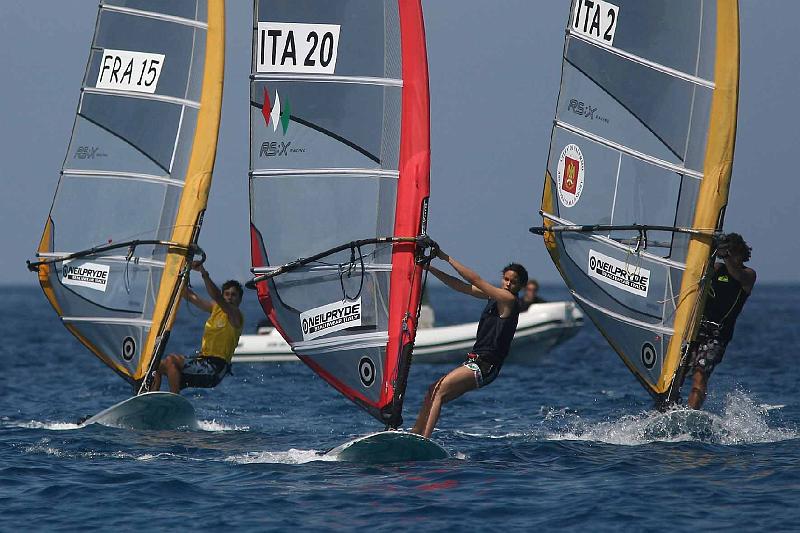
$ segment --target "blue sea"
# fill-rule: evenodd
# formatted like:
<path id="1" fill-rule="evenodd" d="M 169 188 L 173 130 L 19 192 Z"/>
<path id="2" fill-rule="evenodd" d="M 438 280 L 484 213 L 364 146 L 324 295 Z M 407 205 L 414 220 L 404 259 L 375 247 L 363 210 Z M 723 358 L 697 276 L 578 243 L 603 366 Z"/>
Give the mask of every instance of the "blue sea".
<path id="1" fill-rule="evenodd" d="M 647 395 L 589 322 L 578 335 L 529 365 L 506 366 L 495 384 L 445 406 L 435 437 L 453 456 L 443 461 L 380 465 L 349 464 L 320 460 L 318 453 L 381 427 L 299 363 L 239 364 L 217 389 L 184 391 L 199 412 L 201 431 L 133 432 L 97 426 L 78 428 L 75 421 L 129 397 L 129 386 L 87 352 L 61 325 L 37 287 L 2 287 L 0 318 L 0 531 L 101 531 L 216 529 L 229 531 L 343 530 L 495 531 L 502 530 L 632 531 L 647 530 L 784 530 L 797 528 L 800 518 L 800 399 L 798 381 L 800 286 L 757 286 L 740 318 L 733 344 L 712 379 L 707 415 L 686 412 L 654 413 Z M 439 325 L 476 320 L 482 304 L 435 286 L 429 294 Z M 405 410 L 406 425 L 411 426 L 427 384 L 451 368 L 446 365 L 418 365 L 412 368 Z M 170 345 L 171 351 L 192 351 L 199 339 L 204 317 L 183 307 Z M 250 291 L 243 305 L 252 331 L 261 311 Z M 562 287 L 544 285 L 542 295 L 553 300 L 568 297 Z"/>

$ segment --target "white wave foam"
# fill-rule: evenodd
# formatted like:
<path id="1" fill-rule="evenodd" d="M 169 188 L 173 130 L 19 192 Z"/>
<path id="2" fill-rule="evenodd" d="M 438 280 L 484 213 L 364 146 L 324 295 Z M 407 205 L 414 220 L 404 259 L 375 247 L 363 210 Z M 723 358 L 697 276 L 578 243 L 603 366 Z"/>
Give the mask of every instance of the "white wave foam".
<path id="1" fill-rule="evenodd" d="M 273 464 L 303 464 L 315 461 L 332 461 L 335 459 L 321 455 L 317 450 L 306 450 L 290 449 L 287 451 L 279 451 L 275 452 L 265 451 L 233 455 L 225 458 L 225 461 L 240 464 L 266 463 Z"/>
<path id="2" fill-rule="evenodd" d="M 101 459 L 105 458 L 112 459 L 144 461 L 151 461 L 157 459 L 180 457 L 170 453 L 162 453 L 146 454 L 137 455 L 122 451 L 106 452 L 100 452 L 92 450 L 82 451 L 71 451 L 63 450 L 49 445 L 49 439 L 42 439 L 39 443 L 24 447 L 23 452 L 36 455 L 47 455 L 60 458 L 77 459 Z"/>
<path id="3" fill-rule="evenodd" d="M 199 420 L 198 423 L 199 428 L 203 431 L 215 432 L 236 431 L 249 431 L 251 427 L 245 426 L 227 425 L 221 422 L 216 421 L 216 418 L 211 420 Z"/>
<path id="4" fill-rule="evenodd" d="M 512 439 L 522 437 L 529 436 L 529 433 L 511 432 L 504 433 L 500 434 L 478 433 L 469 432 L 461 430 L 453 430 L 454 434 L 470 437 L 492 439 L 496 439 L 500 440 L 505 439 Z"/>
<path id="5" fill-rule="evenodd" d="M 39 455 L 48 455 L 56 457 L 64 457 L 68 455 L 63 451 L 43 443 L 26 446 L 23 450 L 25 453 Z"/>
<path id="6" fill-rule="evenodd" d="M 662 413 L 652 412 L 624 416 L 618 420 L 595 423 L 586 423 L 579 416 L 561 412 L 552 418 L 564 418 L 564 429 L 546 435 L 547 440 L 571 440 L 599 442 L 618 445 L 640 445 L 655 442 L 672 442 L 699 441 L 726 445 L 766 443 L 795 439 L 800 436 L 797 431 L 785 428 L 771 428 L 768 423 L 768 413 L 771 409 L 758 405 L 743 392 L 737 391 L 726 395 L 723 414 L 719 415 L 705 411 L 697 411 L 682 407 Z"/>
<path id="7" fill-rule="evenodd" d="M 81 427 L 79 424 L 66 422 L 43 422 L 32 420 L 31 421 L 14 424 L 17 427 L 32 429 L 42 429 L 58 431 L 77 429 Z"/>

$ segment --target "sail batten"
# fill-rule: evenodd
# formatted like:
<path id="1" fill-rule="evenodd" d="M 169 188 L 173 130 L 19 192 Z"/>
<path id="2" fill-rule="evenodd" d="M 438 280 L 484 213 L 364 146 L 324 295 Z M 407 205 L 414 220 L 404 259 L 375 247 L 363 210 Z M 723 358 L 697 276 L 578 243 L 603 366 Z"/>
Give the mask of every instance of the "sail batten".
<path id="1" fill-rule="evenodd" d="M 257 81 L 301 81 L 315 83 L 335 83 L 365 85 L 374 85 L 390 87 L 403 87 L 403 79 L 372 77 L 338 76 L 285 74 L 252 74 L 250 80 Z"/>
<path id="2" fill-rule="evenodd" d="M 728 192 L 735 139 L 738 92 L 738 0 L 691 2 L 620 0 L 604 6 L 573 0 L 564 45 L 561 89 L 553 127 L 542 201 L 543 227 L 531 230 L 544 236 L 548 251 L 576 300 L 645 389 L 659 401 L 673 401 L 681 375 L 681 359 L 700 319 L 705 289 L 705 274 L 711 262 L 713 237 L 721 231 Z"/>
<path id="3" fill-rule="evenodd" d="M 619 152 L 636 158 L 640 160 L 680 174 L 699 179 L 703 178 L 702 172 L 698 172 L 684 166 L 677 165 L 639 151 L 624 145 L 582 129 L 567 122 L 561 121 L 555 121 L 556 126 L 566 131 L 574 133 L 589 140 L 613 149 Z"/>
<path id="4" fill-rule="evenodd" d="M 673 329 L 642 321 L 634 320 L 624 315 L 614 312 L 595 304 L 589 299 L 583 297 L 575 291 L 570 292 L 576 300 L 583 304 L 593 308 L 607 316 L 629 325 L 645 330 L 666 335 L 674 335 L 674 330 Z"/>
<path id="5" fill-rule="evenodd" d="M 112 90 L 93 88 L 83 88 L 82 92 L 88 94 L 100 95 L 118 98 L 128 98 L 161 102 L 198 109 L 200 108 L 200 102 L 169 96 L 148 94 L 116 90 Z"/>
<path id="6" fill-rule="evenodd" d="M 78 317 L 62 316 L 61 318 L 64 323 L 78 323 L 111 324 L 128 325 L 146 328 L 152 327 L 152 320 L 138 320 L 118 318 L 92 317 Z"/>
<path id="7" fill-rule="evenodd" d="M 392 170 L 341 168 L 321 168 L 315 169 L 299 168 L 297 169 L 269 169 L 255 170 L 249 173 L 251 178 L 267 178 L 294 177 L 304 175 L 319 175 L 348 177 L 380 178 L 399 179 L 399 172 Z"/>
<path id="8" fill-rule="evenodd" d="M 208 30 L 208 24 L 200 21 L 152 11 L 148 11 L 132 8 L 115 5 L 107 5 L 101 5 L 100 9 L 104 11 L 122 13 L 128 15 L 149 18 L 193 27 L 204 30 Z"/>
<path id="9" fill-rule="evenodd" d="M 654 70 L 697 85 L 711 89 L 715 89 L 715 84 L 713 81 L 704 79 L 669 67 L 614 47 L 608 46 L 583 36 L 570 30 L 568 33 L 571 38 L 578 39 L 585 43 L 607 51 L 632 62 L 645 66 Z"/>
<path id="10" fill-rule="evenodd" d="M 69 177 L 78 177 L 90 179 L 111 179 L 122 180 L 126 179 L 145 182 L 154 182 L 180 188 L 184 187 L 184 182 L 182 181 L 162 176 L 133 173 L 108 171 L 98 171 L 96 170 L 88 171 L 65 169 L 60 174 Z"/>

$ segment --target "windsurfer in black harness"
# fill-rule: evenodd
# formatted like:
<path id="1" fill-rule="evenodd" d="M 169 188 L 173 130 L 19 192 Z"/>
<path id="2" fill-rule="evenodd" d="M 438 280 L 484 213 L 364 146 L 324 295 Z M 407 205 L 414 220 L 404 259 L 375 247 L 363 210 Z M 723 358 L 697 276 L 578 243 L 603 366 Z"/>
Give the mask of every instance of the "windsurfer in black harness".
<path id="1" fill-rule="evenodd" d="M 480 276 L 439 249 L 436 257 L 449 263 L 466 282 L 447 274 L 432 266 L 427 267 L 430 272 L 452 289 L 477 298 L 489 300 L 481 315 L 474 346 L 464 363 L 438 380 L 430 386 L 415 424 L 411 431 L 429 438 L 439 418 L 442 405 L 455 399 L 467 392 L 488 385 L 496 378 L 507 355 L 517 327 L 520 310 L 517 294 L 527 281 L 529 275 L 522 265 L 512 263 L 504 268 L 501 287 L 497 287 L 484 280 Z"/>
<path id="2" fill-rule="evenodd" d="M 756 271 L 743 265 L 751 258 L 751 249 L 739 234 L 731 233 L 721 237 L 717 250 L 717 258 L 724 260 L 714 264 L 714 271 L 697 338 L 690 346 L 688 371 L 692 376 L 692 386 L 687 405 L 693 409 L 700 409 L 706 397 L 708 380 L 714 369 L 722 360 L 726 347 L 733 335 L 735 323 L 756 282 Z"/>

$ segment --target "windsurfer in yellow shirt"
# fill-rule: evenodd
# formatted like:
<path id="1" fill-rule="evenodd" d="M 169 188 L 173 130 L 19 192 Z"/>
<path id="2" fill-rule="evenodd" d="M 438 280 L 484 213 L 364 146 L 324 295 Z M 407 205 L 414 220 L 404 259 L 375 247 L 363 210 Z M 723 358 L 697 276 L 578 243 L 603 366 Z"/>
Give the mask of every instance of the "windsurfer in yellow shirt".
<path id="1" fill-rule="evenodd" d="M 186 295 L 189 302 L 210 314 L 205 326 L 200 350 L 196 356 L 188 358 L 178 354 L 171 354 L 162 360 L 154 377 L 151 389 L 156 391 L 160 389 L 162 375 L 166 374 L 171 392 L 178 393 L 182 388 L 193 387 L 209 388 L 215 386 L 230 372 L 231 360 L 243 328 L 244 318 L 239 308 L 243 295 L 243 289 L 240 283 L 234 280 L 230 280 L 224 283 L 221 290 L 214 283 L 201 263 L 195 262 L 191 268 L 201 273 L 206 289 L 213 301 L 204 300 L 187 286 Z"/>

